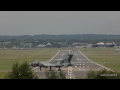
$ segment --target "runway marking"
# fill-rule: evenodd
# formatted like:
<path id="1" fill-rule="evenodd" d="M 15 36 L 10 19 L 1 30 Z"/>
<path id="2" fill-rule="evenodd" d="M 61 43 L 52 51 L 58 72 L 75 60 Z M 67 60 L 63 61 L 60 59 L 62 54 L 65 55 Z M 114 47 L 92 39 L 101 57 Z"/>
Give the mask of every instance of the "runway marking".
<path id="1" fill-rule="evenodd" d="M 70 65 L 68 68 L 68 75 L 66 75 L 70 77 L 70 80 L 71 78 L 75 79 L 75 75 L 72 74 L 72 67 Z"/>
<path id="2" fill-rule="evenodd" d="M 85 59 L 81 59 L 77 58 L 77 60 L 87 60 Z"/>
<path id="3" fill-rule="evenodd" d="M 83 53 L 78 50 L 80 53 L 81 54 L 92 63 L 97 64 L 95 65 L 101 66 L 101 67 L 111 71 L 115 71 L 113 70 L 112 70 L 103 66 L 92 61 L 86 57 Z"/>
<path id="4" fill-rule="evenodd" d="M 76 66 L 80 64 L 75 64 Z"/>
<path id="5" fill-rule="evenodd" d="M 62 51 L 73 51 L 71 50 L 59 50 Z"/>
<path id="6" fill-rule="evenodd" d="M 36 67 L 31 70 L 34 70 L 38 68 L 39 67 Z"/>
<path id="7" fill-rule="evenodd" d="M 62 60 L 64 58 L 59 58 L 61 59 L 51 59 L 54 60 Z"/>
<path id="8" fill-rule="evenodd" d="M 50 61 L 62 50 L 59 50 L 56 55 L 53 56 L 49 61 Z"/>

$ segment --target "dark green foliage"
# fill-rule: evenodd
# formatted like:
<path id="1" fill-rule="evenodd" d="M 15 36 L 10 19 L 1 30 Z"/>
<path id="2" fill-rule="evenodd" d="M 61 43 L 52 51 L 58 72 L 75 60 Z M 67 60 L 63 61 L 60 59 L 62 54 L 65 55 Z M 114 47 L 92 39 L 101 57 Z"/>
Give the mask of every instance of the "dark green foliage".
<path id="1" fill-rule="evenodd" d="M 51 70 L 53 71 L 46 71 L 45 73 L 46 79 L 66 79 L 65 73 L 62 71 L 57 71 Z"/>
<path id="2" fill-rule="evenodd" d="M 0 40 L 2 40 L 9 39 L 7 40 L 14 39 L 19 40 L 32 39 L 36 40 L 35 39 L 37 40 L 40 39 L 45 40 L 49 39 L 54 40 L 63 40 L 68 39 L 66 40 L 75 39 L 79 40 L 77 39 L 83 40 L 87 40 L 85 41 L 92 40 L 103 40 L 103 39 L 107 40 L 112 39 L 116 39 L 116 40 L 120 39 L 120 35 L 114 35 L 100 34 L 77 34 L 69 35 L 65 34 L 59 35 L 51 35 L 47 34 L 49 35 L 45 34 L 40 34 L 42 35 L 35 35 L 31 36 L 33 35 L 28 35 L 14 36 L 6 36 L 8 35 L 4 36 L 0 36 Z"/>
<path id="3" fill-rule="evenodd" d="M 11 72 L 7 72 L 9 73 L 3 78 L 8 79 L 35 79 L 39 78 L 35 75 L 30 67 L 27 62 L 25 62 L 20 65 L 16 62 L 17 63 L 14 63 L 12 67 L 12 71 Z"/>
<path id="4" fill-rule="evenodd" d="M 29 35 L 13 36 L 0 36 L 0 48 L 6 47 L 7 48 L 12 48 L 14 46 L 21 48 L 25 47 L 28 48 L 30 47 L 21 45 L 21 42 L 32 43 L 31 49 L 32 48 L 33 48 L 39 45 L 39 44 L 43 44 L 43 43 L 45 44 L 49 42 L 53 45 L 50 47 L 54 47 L 58 48 L 61 47 L 65 47 L 69 45 L 72 45 L 73 42 L 89 43 L 95 44 L 102 41 L 103 42 L 114 42 L 118 45 L 120 45 L 120 35 L 113 35 L 97 34 L 81 34 L 65 35 L 67 34 L 59 35 L 49 35 L 44 34 L 40 35 Z M 4 42 L 11 42 L 10 44 L 6 45 L 1 44 Z M 62 43 L 62 44 L 59 43 L 63 42 Z M 65 41 L 65 45 L 64 43 Z"/>
<path id="5" fill-rule="evenodd" d="M 120 79 L 120 73 L 115 71 L 116 72 L 106 70 L 105 68 L 104 70 L 98 71 L 94 71 L 90 70 L 87 74 L 87 77 L 85 78 L 90 79 Z"/>

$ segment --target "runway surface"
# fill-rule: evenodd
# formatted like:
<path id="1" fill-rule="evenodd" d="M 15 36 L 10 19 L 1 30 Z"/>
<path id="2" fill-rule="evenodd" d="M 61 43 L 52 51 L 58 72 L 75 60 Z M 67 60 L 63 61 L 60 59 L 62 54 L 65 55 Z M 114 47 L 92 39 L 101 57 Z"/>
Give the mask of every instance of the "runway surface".
<path id="1" fill-rule="evenodd" d="M 98 71 L 105 68 L 105 67 L 102 66 L 94 62 L 93 62 L 90 60 L 83 54 L 78 50 L 59 50 L 56 55 L 52 57 L 49 61 L 60 60 L 64 59 L 65 58 L 67 54 L 73 54 L 73 56 L 71 62 L 75 63 L 75 66 L 63 67 L 61 67 L 61 71 L 62 70 L 65 72 L 67 80 L 68 79 L 81 79 L 86 77 L 88 71 L 91 70 Z M 39 68 L 34 68 L 35 73 L 37 74 L 40 79 L 45 77 L 45 68 L 42 68 L 42 71 L 39 70 Z M 52 66 L 52 69 L 58 70 L 58 68 L 53 68 Z M 107 67 L 106 69 L 108 69 Z"/>

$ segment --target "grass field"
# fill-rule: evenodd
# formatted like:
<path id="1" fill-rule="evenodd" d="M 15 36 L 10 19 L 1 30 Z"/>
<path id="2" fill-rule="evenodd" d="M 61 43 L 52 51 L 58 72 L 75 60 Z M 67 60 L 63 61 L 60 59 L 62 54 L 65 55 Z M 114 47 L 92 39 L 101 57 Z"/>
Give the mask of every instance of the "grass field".
<path id="1" fill-rule="evenodd" d="M 8 72 L 0 72 L 0 79 L 3 79 L 4 77 L 7 73 Z"/>
<path id="2" fill-rule="evenodd" d="M 82 53 L 86 55 L 89 59 L 95 62 L 104 66 L 112 69 L 118 71 L 120 71 L 120 53 L 115 51 L 115 48 L 82 48 L 80 49 L 79 49 Z"/>
<path id="3" fill-rule="evenodd" d="M 6 70 L 10 70 L 13 63 L 17 61 L 19 63 L 23 63 L 21 62 L 26 61 L 31 62 L 36 61 L 49 60 L 50 59 L 57 53 L 59 49 L 55 48 L 40 48 L 42 49 L 38 49 L 34 50 L 36 49 L 32 50 L 0 50 L 0 71 Z"/>

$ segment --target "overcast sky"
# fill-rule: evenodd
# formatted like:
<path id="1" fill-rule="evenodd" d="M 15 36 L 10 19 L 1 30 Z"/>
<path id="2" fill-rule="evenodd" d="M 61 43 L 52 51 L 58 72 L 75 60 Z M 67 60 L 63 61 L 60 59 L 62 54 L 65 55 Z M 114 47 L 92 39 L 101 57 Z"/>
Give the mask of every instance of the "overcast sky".
<path id="1" fill-rule="evenodd" d="M 0 11 L 0 35 L 31 35 L 50 34 L 54 35 L 66 34 L 115 34 L 120 35 L 120 11 Z"/>

